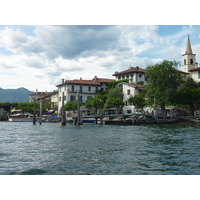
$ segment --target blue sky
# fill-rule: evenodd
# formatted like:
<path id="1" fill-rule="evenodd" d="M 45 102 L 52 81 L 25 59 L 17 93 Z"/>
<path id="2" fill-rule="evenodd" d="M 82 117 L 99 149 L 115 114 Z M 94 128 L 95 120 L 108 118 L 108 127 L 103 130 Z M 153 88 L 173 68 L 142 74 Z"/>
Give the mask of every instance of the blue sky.
<path id="1" fill-rule="evenodd" d="M 66 80 L 83 78 L 84 79 L 91 79 L 95 76 L 103 78 L 115 78 L 111 75 L 116 71 L 126 70 L 131 66 L 138 66 L 145 69 L 147 65 L 152 65 L 163 60 L 163 59 L 181 61 L 182 56 L 185 52 L 188 34 L 189 34 L 192 47 L 193 53 L 197 54 L 197 62 L 200 61 L 200 26 L 184 25 L 124 25 L 100 26 L 52 25 L 45 26 L 41 25 L 36 26 L 28 25 L 22 25 L 18 26 L 14 25 L 4 25 L 0 27 L 0 66 L 1 70 L 0 79 L 0 87 L 4 89 L 12 88 L 25 87 L 33 91 L 37 89 L 40 91 L 52 91 L 58 88 L 54 87 L 60 83 L 62 78 Z"/>

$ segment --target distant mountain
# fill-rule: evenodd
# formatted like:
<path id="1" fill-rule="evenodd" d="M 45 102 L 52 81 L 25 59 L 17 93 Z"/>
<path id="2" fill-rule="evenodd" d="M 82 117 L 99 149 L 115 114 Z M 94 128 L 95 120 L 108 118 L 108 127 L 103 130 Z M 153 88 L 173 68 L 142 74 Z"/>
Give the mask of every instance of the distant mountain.
<path id="1" fill-rule="evenodd" d="M 14 89 L 4 89 L 0 88 L 0 101 L 1 103 L 8 102 L 12 103 L 17 102 L 29 102 L 29 95 L 33 93 L 35 92 L 33 92 L 28 90 L 28 89 L 21 87 L 22 88 Z"/>

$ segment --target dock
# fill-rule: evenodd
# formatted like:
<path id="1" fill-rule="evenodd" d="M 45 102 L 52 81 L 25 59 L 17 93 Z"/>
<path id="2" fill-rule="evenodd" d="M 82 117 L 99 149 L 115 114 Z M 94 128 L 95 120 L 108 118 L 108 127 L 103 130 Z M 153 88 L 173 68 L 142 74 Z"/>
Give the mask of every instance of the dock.
<path id="1" fill-rule="evenodd" d="M 112 125 L 136 125 L 140 124 L 159 123 L 170 123 L 177 120 L 178 118 L 177 116 L 159 115 L 150 114 L 138 113 L 132 113 L 128 114 L 111 114 L 89 115 L 84 115 L 83 114 L 82 119 L 86 119 L 91 118 L 95 119 L 97 125 L 98 121 L 102 125 L 104 121 L 105 124 Z M 105 120 L 106 118 L 110 120 Z"/>

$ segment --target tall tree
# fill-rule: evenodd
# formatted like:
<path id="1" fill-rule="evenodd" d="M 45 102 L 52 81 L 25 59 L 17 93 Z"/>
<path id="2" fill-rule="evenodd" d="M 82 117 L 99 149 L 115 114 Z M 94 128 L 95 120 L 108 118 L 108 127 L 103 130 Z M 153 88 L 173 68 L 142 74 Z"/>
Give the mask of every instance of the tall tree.
<path id="1" fill-rule="evenodd" d="M 177 90 L 180 85 L 182 80 L 181 76 L 177 71 L 177 67 L 179 63 L 180 62 L 163 60 L 161 63 L 156 63 L 158 64 L 148 66 L 146 70 L 145 76 L 148 77 L 148 83 L 146 89 L 148 97 L 152 97 L 152 95 L 154 95 L 156 100 L 156 104 L 158 104 L 161 106 L 161 110 L 165 110 L 165 104 L 171 100 L 172 99 L 174 99 L 177 92 Z M 149 98 L 152 102 L 150 103 L 153 104 L 153 98 Z"/>
<path id="2" fill-rule="evenodd" d="M 197 107 L 199 104 L 200 106 L 200 90 L 199 83 L 195 82 L 194 79 L 190 78 L 188 78 L 185 83 L 181 86 L 180 90 L 177 92 L 176 99 L 176 103 L 184 105 L 189 105 L 191 111 L 191 115 L 194 116 L 195 105 Z"/>

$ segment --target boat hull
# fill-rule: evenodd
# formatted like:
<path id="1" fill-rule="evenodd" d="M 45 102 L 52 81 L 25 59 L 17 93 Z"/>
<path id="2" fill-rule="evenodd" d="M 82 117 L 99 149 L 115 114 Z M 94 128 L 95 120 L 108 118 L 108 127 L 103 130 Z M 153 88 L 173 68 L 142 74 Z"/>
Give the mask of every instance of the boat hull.
<path id="1" fill-rule="evenodd" d="M 33 118 L 9 118 L 9 122 L 33 122 Z"/>

